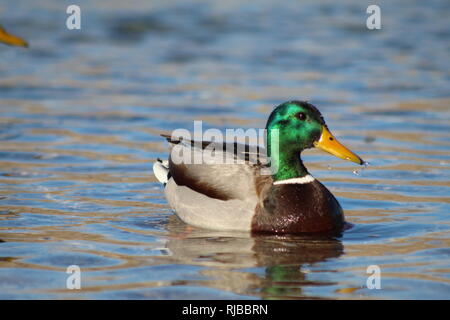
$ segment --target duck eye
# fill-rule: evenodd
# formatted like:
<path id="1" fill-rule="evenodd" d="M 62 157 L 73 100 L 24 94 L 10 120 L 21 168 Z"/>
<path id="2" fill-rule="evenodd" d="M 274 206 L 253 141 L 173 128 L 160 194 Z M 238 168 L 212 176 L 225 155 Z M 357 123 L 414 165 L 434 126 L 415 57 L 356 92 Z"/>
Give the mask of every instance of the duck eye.
<path id="1" fill-rule="evenodd" d="M 305 113 L 301 112 L 300 112 L 296 114 L 296 116 L 298 119 L 303 121 L 306 120 L 306 116 L 307 117 Z"/>

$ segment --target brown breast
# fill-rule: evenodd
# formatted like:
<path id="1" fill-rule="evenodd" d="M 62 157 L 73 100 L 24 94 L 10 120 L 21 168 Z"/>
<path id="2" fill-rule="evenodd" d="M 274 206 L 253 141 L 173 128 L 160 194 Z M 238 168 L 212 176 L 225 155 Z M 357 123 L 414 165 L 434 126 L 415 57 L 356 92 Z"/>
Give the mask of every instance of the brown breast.
<path id="1" fill-rule="evenodd" d="M 336 199 L 327 188 L 315 179 L 314 181 L 304 184 L 291 184 L 271 185 L 260 194 L 260 200 L 255 209 L 255 215 L 252 222 L 252 232 L 291 233 L 302 233 L 325 232 L 342 229 L 344 221 L 344 215 L 341 207 Z"/>

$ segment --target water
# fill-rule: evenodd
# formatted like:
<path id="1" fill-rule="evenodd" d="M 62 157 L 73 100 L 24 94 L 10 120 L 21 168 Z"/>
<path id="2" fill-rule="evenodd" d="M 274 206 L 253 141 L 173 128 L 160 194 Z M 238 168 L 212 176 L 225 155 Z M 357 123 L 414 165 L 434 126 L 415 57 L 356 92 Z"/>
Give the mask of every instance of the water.
<path id="1" fill-rule="evenodd" d="M 212 299 L 379 298 L 450 298 L 450 95 L 450 26 L 448 1 L 381 1 L 382 30 L 368 31 L 365 27 L 367 1 L 283 3 L 273 1 L 243 2 L 121 1 L 77 1 L 82 10 L 82 31 L 69 31 L 64 27 L 68 2 L 40 0 L 5 2 L 0 5 L 1 23 L 12 32 L 29 40 L 29 50 L 0 46 L 0 298 L 159 299 L 202 298 Z M 305 151 L 304 160 L 309 170 L 337 196 L 352 227 L 336 239 L 313 239 L 296 236 L 250 236 L 245 233 L 215 232 L 188 227 L 173 215 L 151 170 L 152 161 L 167 154 L 167 144 L 157 135 L 179 128 L 192 129 L 194 120 L 204 120 L 204 127 L 229 128 L 263 127 L 273 106 L 289 99 L 306 99 L 319 107 L 334 135 L 372 165 L 362 171 L 354 165 L 318 151 Z M 66 290 L 66 267 L 79 264 L 82 272 L 82 290 Z M 381 268 L 381 290 L 366 289 L 367 267 L 374 264 Z"/>

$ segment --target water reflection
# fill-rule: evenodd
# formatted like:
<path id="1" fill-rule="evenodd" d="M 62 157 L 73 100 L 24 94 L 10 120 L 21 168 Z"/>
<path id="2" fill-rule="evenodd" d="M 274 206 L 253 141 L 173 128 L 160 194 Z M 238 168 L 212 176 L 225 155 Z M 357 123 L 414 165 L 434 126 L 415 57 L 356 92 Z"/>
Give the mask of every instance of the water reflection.
<path id="1" fill-rule="evenodd" d="M 309 267 L 332 258 L 337 258 L 344 253 L 344 246 L 340 240 L 328 236 L 268 235 L 252 235 L 245 233 L 206 231 L 186 226 L 175 217 L 171 217 L 167 226 L 169 233 L 169 240 L 165 243 L 170 258 L 181 264 L 208 267 L 199 273 L 211 279 L 203 283 L 210 287 L 246 295 L 255 295 L 266 298 L 300 298 L 304 296 L 302 290 L 302 286 L 323 286 L 336 284 L 333 280 L 313 280 L 309 278 Z"/>

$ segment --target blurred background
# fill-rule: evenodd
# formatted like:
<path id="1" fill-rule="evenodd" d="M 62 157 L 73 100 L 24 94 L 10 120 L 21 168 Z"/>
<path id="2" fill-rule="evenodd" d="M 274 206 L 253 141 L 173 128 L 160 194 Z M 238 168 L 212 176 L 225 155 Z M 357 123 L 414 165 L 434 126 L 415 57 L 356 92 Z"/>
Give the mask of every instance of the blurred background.
<path id="1" fill-rule="evenodd" d="M 450 172 L 450 1 L 280 1 L 185 1 L 171 0 L 91 1 L 21 0 L 0 2 L 0 23 L 9 32 L 28 40 L 30 48 L 0 46 L 0 299 L 68 298 L 101 299 L 266 298 L 275 299 L 298 298 L 450 298 Z M 352 227 L 338 239 L 316 240 L 292 236 L 251 237 L 245 234 L 211 232 L 187 227 L 172 214 L 150 167 L 156 157 L 165 157 L 169 149 L 158 133 L 193 127 L 193 120 L 204 120 L 204 128 L 263 128 L 273 106 L 292 99 L 308 100 L 320 109 L 334 135 L 372 165 L 363 170 L 323 153 L 308 150 L 304 157 L 309 170 L 337 196 Z M 82 268 L 82 290 L 66 290 L 66 267 L 75 264 Z M 366 289 L 366 268 L 374 263 L 382 269 L 382 290 Z M 81 30 L 66 29 L 66 8 L 73 3 L 81 7 Z M 381 30 L 366 29 L 367 9 L 372 3 L 381 6 Z"/>

